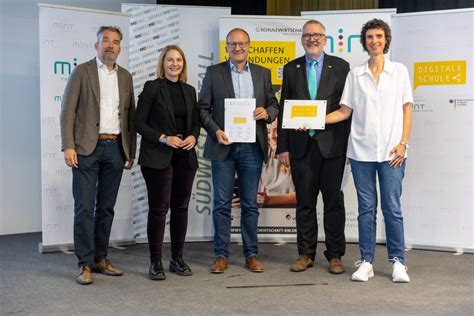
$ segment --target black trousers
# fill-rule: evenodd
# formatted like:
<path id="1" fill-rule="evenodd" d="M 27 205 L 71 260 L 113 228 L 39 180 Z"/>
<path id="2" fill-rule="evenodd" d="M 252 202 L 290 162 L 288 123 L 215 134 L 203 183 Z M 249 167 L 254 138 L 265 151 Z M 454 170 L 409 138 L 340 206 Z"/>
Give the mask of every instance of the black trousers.
<path id="1" fill-rule="evenodd" d="M 91 155 L 87 156 L 78 155 L 78 168 L 72 168 L 73 178 L 74 213 L 74 246 L 79 266 L 92 266 L 93 262 L 97 262 L 107 257 L 109 240 L 114 214 L 114 208 L 122 177 L 125 161 L 119 138 L 115 140 L 99 140 L 95 149 Z"/>
<path id="2" fill-rule="evenodd" d="M 197 170 L 189 168 L 189 160 L 188 151 L 176 150 L 173 155 L 171 165 L 164 169 L 157 169 L 141 166 L 141 171 L 147 185 L 149 210 L 148 216 L 147 231 L 151 262 L 160 260 L 162 256 L 162 248 L 166 224 L 166 216 L 169 209 L 171 209 L 170 220 L 170 227 L 171 247 L 172 257 L 175 258 L 182 256 L 187 229 L 188 217 L 188 209 L 194 178 Z"/>
<path id="3" fill-rule="evenodd" d="M 326 249 L 325 256 L 328 260 L 342 257 L 345 253 L 345 236 L 344 232 L 345 224 L 345 212 L 343 196 L 341 189 L 342 176 L 344 171 L 345 157 L 329 158 L 323 157 L 315 140 L 311 139 L 308 143 L 307 151 L 301 159 L 291 159 L 291 169 L 293 181 L 295 185 L 297 201 L 296 214 L 297 236 L 297 243 L 299 255 L 306 255 L 314 260 L 316 252 L 318 233 L 318 226 L 316 214 L 316 204 L 319 191 L 321 191 L 324 204 L 324 225 Z"/>

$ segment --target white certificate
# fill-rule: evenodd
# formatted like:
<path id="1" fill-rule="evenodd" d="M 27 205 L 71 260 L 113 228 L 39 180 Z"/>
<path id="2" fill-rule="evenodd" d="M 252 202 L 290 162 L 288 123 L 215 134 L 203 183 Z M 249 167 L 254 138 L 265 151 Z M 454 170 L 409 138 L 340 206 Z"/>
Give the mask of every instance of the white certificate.
<path id="1" fill-rule="evenodd" d="M 253 113 L 256 107 L 256 99 L 253 98 L 249 99 L 239 99 L 225 98 L 225 132 L 226 134 L 232 142 L 243 143 L 254 143 L 256 140 L 256 122 L 253 117 Z"/>
<path id="2" fill-rule="evenodd" d="M 325 130 L 325 123 L 327 100 L 285 100 L 284 104 L 282 124 L 282 128 L 287 129 L 294 129 L 303 128 L 319 130 Z"/>

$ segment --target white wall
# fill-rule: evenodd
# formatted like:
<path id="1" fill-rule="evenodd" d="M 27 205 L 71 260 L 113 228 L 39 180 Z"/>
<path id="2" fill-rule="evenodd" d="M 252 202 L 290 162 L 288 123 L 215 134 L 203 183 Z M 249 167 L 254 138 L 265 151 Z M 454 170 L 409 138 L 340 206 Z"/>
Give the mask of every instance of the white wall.
<path id="1" fill-rule="evenodd" d="M 38 8 L 38 2 L 121 12 L 121 0 L 116 0 L 46 0 L 42 1 L 32 0 L 0 0 L 0 235 L 41 231 L 40 126 L 39 61 Z M 156 0 L 127 0 L 123 3 L 142 3 L 155 4 Z M 91 50 L 91 58 L 95 55 Z"/>

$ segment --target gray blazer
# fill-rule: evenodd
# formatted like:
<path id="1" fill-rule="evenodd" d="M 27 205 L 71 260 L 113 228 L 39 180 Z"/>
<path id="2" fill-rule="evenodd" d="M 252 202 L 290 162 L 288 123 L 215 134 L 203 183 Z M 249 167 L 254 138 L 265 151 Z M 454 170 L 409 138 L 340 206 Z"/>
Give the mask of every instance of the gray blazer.
<path id="1" fill-rule="evenodd" d="M 230 69 L 229 61 L 208 67 L 203 82 L 199 97 L 198 106 L 200 113 L 200 121 L 203 127 L 207 132 L 207 136 L 203 155 L 206 159 L 221 161 L 225 159 L 230 150 L 231 146 L 219 144 L 215 135 L 216 131 L 220 129 L 225 131 L 224 120 L 224 98 L 235 98 Z M 268 143 L 267 124 L 272 122 L 278 115 L 279 109 L 278 103 L 272 87 L 270 70 L 261 66 L 249 63 L 255 94 L 256 102 L 256 106 L 265 108 L 269 116 L 268 121 L 260 120 L 256 122 L 256 138 L 261 150 L 265 163 L 268 158 Z"/>
<path id="2" fill-rule="evenodd" d="M 78 154 L 87 156 L 91 154 L 96 147 L 98 140 L 100 116 L 100 89 L 98 72 L 96 60 L 95 58 L 88 62 L 78 65 L 70 76 L 67 83 L 62 101 L 60 119 L 62 146 L 62 150 L 74 148 Z M 127 162 L 131 159 L 135 158 L 136 144 L 136 135 L 134 127 L 134 121 L 135 103 L 132 76 L 127 70 L 119 66 L 117 71 L 119 90 L 119 110 L 122 146 Z"/>

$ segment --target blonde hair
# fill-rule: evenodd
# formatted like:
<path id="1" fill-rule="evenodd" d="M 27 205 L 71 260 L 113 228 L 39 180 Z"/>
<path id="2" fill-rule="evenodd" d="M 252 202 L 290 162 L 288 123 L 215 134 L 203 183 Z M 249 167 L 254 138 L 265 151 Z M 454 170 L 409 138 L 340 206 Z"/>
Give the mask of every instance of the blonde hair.
<path id="1" fill-rule="evenodd" d="M 169 45 L 165 47 L 164 47 L 160 54 L 157 67 L 156 73 L 158 78 L 163 79 L 165 78 L 164 61 L 165 58 L 167 53 L 172 50 L 175 50 L 179 52 L 183 60 L 183 67 L 182 71 L 179 76 L 179 81 L 186 82 L 187 82 L 187 64 L 185 56 L 183 51 L 179 46 L 175 45 Z"/>

